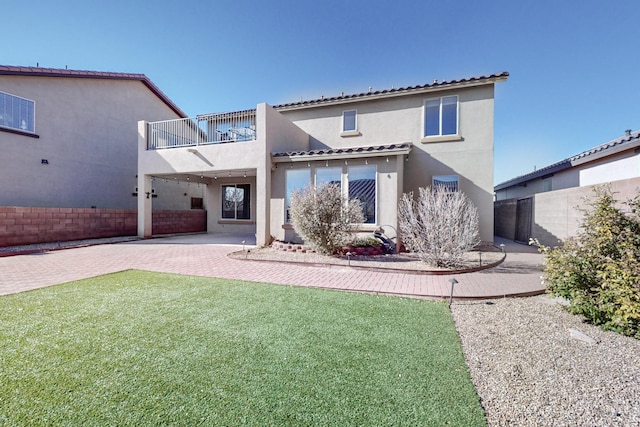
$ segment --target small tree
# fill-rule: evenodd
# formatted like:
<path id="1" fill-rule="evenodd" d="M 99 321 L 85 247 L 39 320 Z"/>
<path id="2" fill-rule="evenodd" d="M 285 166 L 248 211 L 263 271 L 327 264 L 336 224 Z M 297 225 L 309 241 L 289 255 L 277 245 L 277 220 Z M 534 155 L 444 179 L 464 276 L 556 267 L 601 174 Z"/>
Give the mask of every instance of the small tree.
<path id="1" fill-rule="evenodd" d="M 342 194 L 340 186 L 336 184 L 322 184 L 316 188 L 309 186 L 302 190 L 295 190 L 291 195 L 290 217 L 293 227 L 304 241 L 320 254 L 333 254 L 352 240 L 356 225 L 365 222 L 360 202 L 355 199 L 350 200 Z"/>
<path id="2" fill-rule="evenodd" d="M 479 223 L 477 210 L 463 192 L 452 192 L 442 187 L 419 188 L 419 197 L 415 201 L 413 197 L 413 193 L 403 194 L 399 207 L 399 224 L 405 246 L 411 251 L 416 253 L 421 260 L 431 265 L 439 267 L 453 267 L 460 264 L 466 252 L 472 249 L 480 243 L 479 230 Z"/>

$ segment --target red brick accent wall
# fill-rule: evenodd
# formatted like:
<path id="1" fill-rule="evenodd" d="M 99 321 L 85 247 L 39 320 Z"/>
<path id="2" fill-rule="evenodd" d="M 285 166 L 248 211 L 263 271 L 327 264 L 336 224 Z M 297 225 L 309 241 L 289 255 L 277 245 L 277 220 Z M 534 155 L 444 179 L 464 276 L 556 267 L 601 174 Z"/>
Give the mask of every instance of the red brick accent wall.
<path id="1" fill-rule="evenodd" d="M 7 246 L 98 238 L 137 235 L 137 210 L 111 209 L 68 208 L 18 207 L 0 207 L 0 247 Z"/>
<path id="2" fill-rule="evenodd" d="M 202 232 L 207 231 L 207 214 L 206 210 L 154 210 L 152 214 L 152 235 L 163 234 L 183 233 L 194 232 Z"/>
<path id="3" fill-rule="evenodd" d="M 62 208 L 25 207 L 0 207 L 0 247 L 20 245 L 123 236 L 135 236 L 137 232 L 137 211 L 120 209 Z M 202 232 L 207 230 L 205 210 L 161 210 L 152 212 L 152 234 L 168 234 L 194 232 Z"/>

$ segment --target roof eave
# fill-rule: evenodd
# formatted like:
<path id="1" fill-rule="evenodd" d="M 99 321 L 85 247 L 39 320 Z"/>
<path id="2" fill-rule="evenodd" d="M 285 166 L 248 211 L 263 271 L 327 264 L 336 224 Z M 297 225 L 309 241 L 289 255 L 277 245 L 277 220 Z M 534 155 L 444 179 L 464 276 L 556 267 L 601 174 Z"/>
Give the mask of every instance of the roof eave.
<path id="1" fill-rule="evenodd" d="M 617 154 L 627 151 L 633 150 L 640 147 L 640 136 L 636 140 L 621 144 L 617 146 L 607 148 L 600 151 L 577 158 L 571 159 L 571 165 L 576 166 L 584 164 Z"/>
<path id="2" fill-rule="evenodd" d="M 407 144 L 407 146 L 397 148 L 375 151 L 361 151 L 334 153 L 321 153 L 290 155 L 284 155 L 276 156 L 272 153 L 271 155 L 273 163 L 286 163 L 307 162 L 321 160 L 345 160 L 359 158 L 388 157 L 386 156 L 409 155 L 412 149 L 412 144 Z"/>
<path id="3" fill-rule="evenodd" d="M 505 182 L 499 184 L 494 187 L 494 191 L 498 191 L 519 185 L 523 183 L 527 183 L 570 168 L 573 167 L 569 161 L 563 161 L 545 168 L 540 169 L 525 175 L 523 175 Z"/>
<path id="4" fill-rule="evenodd" d="M 6 66 L 0 66 L 0 75 L 26 76 L 45 77 L 73 78 L 92 79 L 126 80 L 139 81 L 143 83 L 148 89 L 175 113 L 182 118 L 187 118 L 188 116 L 144 74 L 123 73 L 109 72 L 101 72 L 59 69 L 32 67 Z"/>
<path id="5" fill-rule="evenodd" d="M 283 104 L 272 107 L 279 111 L 289 111 L 321 107 L 329 105 L 339 105 L 357 102 L 372 101 L 403 96 L 421 94 L 426 94 L 456 89 L 490 85 L 507 80 L 509 75 L 506 71 L 489 77 L 438 83 L 417 87 L 412 87 L 404 89 L 388 90 L 343 96 L 334 98 L 320 99 L 290 104 Z"/>

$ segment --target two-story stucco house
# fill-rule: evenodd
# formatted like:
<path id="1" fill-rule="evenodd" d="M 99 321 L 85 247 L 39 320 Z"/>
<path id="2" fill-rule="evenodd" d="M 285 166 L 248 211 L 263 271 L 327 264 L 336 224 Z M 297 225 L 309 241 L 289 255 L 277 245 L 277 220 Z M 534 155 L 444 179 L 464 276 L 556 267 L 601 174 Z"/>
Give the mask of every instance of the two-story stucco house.
<path id="1" fill-rule="evenodd" d="M 339 182 L 344 193 L 361 200 L 367 217 L 361 231 L 372 231 L 382 225 L 397 228 L 397 204 L 403 194 L 437 183 L 467 194 L 479 210 L 481 239 L 493 242 L 493 192 L 494 84 L 508 79 L 508 72 L 498 74 L 378 91 L 272 106 L 261 102 L 255 109 L 237 112 L 206 114 L 193 118 L 155 122 L 139 121 L 138 171 L 138 232 L 140 236 L 151 236 L 153 197 L 149 197 L 157 182 L 176 181 L 195 183 L 204 187 L 204 206 L 207 211 L 207 231 L 213 232 L 255 233 L 257 245 L 266 245 L 272 240 L 294 241 L 297 237 L 288 220 L 289 196 L 293 190 L 322 182 Z"/>
<path id="2" fill-rule="evenodd" d="M 166 95 L 143 74 L 86 71 L 32 67 L 0 66 L 0 224 L 0 246 L 129 234 L 136 234 L 137 184 L 137 122 L 141 119 L 154 121 L 187 117 Z M 191 191 L 202 191 L 183 183 L 159 187 L 154 200 L 156 209 L 190 209 L 190 198 L 183 195 Z M 125 218 L 133 227 L 121 227 Z M 201 193 L 192 197 L 201 199 Z"/>

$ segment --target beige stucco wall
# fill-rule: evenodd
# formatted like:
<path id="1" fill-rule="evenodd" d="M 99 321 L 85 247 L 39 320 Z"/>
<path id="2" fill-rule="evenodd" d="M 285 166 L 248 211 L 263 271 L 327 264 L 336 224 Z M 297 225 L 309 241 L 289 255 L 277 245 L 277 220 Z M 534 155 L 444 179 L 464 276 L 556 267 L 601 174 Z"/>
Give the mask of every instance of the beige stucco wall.
<path id="1" fill-rule="evenodd" d="M 414 147 L 404 166 L 404 183 L 402 191 L 417 193 L 418 188 L 431 185 L 433 175 L 458 175 L 460 190 L 467 194 L 479 211 L 481 238 L 485 241 L 493 241 L 493 155 L 494 95 L 493 84 L 482 86 L 368 101 L 364 101 L 299 110 L 281 111 L 284 115 L 309 134 L 312 149 L 331 147 L 351 147 L 412 142 Z M 454 95 L 459 95 L 459 133 L 463 140 L 442 142 L 422 142 L 424 123 L 424 102 L 427 98 Z M 357 109 L 357 124 L 359 136 L 341 137 L 342 111 Z"/>
<path id="2" fill-rule="evenodd" d="M 593 198 L 593 185 L 565 189 L 537 194 L 533 196 L 533 211 L 531 229 L 531 237 L 537 239 L 546 246 L 556 246 L 561 242 L 571 236 L 575 235 L 579 228 L 583 215 L 581 210 L 588 207 L 586 200 Z M 496 225 L 496 234 L 508 238 L 513 239 L 515 231 L 515 218 L 516 214 L 515 203 L 516 199 L 511 199 L 496 202 L 496 209 L 499 214 L 497 221 L 500 226 Z M 635 197 L 640 191 L 640 178 L 633 178 L 608 183 L 617 200 L 622 201 Z"/>
<path id="3" fill-rule="evenodd" d="M 207 187 L 204 191 L 205 207 L 208 211 L 207 220 L 207 228 L 209 232 L 231 232 L 256 233 L 256 241 L 258 245 L 264 245 L 269 243 L 273 234 L 270 228 L 272 180 L 271 171 L 272 167 L 271 158 L 272 152 L 293 150 L 307 150 L 309 146 L 309 136 L 267 104 L 262 103 L 256 107 L 256 139 L 251 141 L 156 150 L 146 150 L 145 123 L 139 123 L 138 168 L 140 177 L 139 182 L 140 187 L 152 185 L 149 181 L 150 176 L 178 176 L 184 181 L 187 176 L 191 176 L 191 183 L 198 182 Z M 251 183 L 251 219 L 234 221 L 221 218 L 221 184 Z M 139 235 L 148 235 L 149 229 L 144 224 L 150 220 L 148 214 L 143 212 L 149 209 L 148 201 L 140 200 L 139 209 Z M 215 175 L 218 179 L 209 178 L 199 179 L 200 174 Z M 237 177 L 246 173 L 247 177 Z M 228 173 L 232 173 L 233 177 L 228 177 Z"/>
<path id="4" fill-rule="evenodd" d="M 596 160 L 575 164 L 571 168 L 550 174 L 552 191 L 576 187 L 593 185 L 634 178 L 640 176 L 640 153 L 633 148 L 622 152 L 611 155 L 607 155 Z M 496 201 L 507 200 L 513 198 L 521 198 L 544 192 L 543 178 L 537 178 L 522 184 L 509 187 L 496 191 Z M 586 160 L 580 158 L 578 162 Z"/>
<path id="5" fill-rule="evenodd" d="M 317 168 L 340 168 L 342 172 L 342 182 L 348 182 L 348 167 L 367 165 L 376 167 L 377 180 L 376 191 L 376 224 L 363 224 L 358 230 L 367 233 L 371 233 L 381 225 L 390 225 L 397 230 L 397 203 L 401 196 L 399 189 L 402 179 L 405 160 L 403 155 L 390 155 L 385 156 L 361 158 L 357 159 L 324 159 L 316 161 L 288 163 L 277 163 L 277 167 L 273 169 L 272 178 L 273 191 L 270 205 L 271 209 L 271 227 L 272 237 L 277 240 L 300 243 L 300 239 L 290 225 L 286 224 L 285 207 L 286 170 L 299 169 L 310 170 L 310 180 L 315 183 L 315 176 Z"/>
<path id="6" fill-rule="evenodd" d="M 159 120 L 177 118 L 176 114 L 141 82 L 136 80 L 121 80 L 1 75 L 0 90 L 35 101 L 35 133 L 41 137 L 35 138 L 0 131 L 2 151 L 0 158 L 0 177 L 3 183 L 0 205 L 52 207 L 87 207 L 132 209 L 136 207 L 136 197 L 131 195 L 136 186 L 137 160 L 137 120 Z M 41 164 L 42 159 L 48 159 L 48 165 Z"/>

